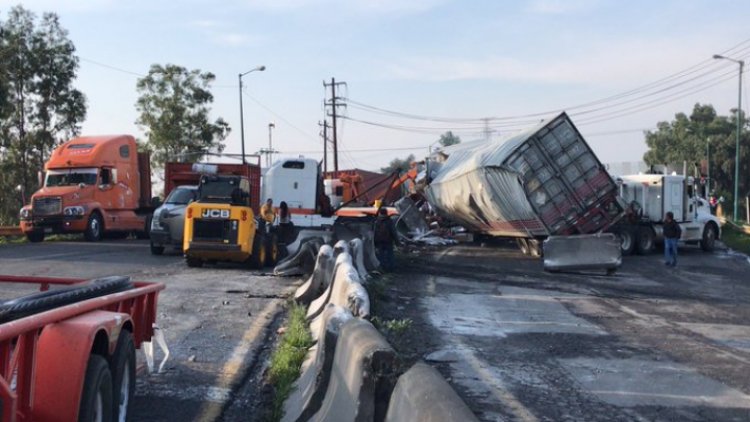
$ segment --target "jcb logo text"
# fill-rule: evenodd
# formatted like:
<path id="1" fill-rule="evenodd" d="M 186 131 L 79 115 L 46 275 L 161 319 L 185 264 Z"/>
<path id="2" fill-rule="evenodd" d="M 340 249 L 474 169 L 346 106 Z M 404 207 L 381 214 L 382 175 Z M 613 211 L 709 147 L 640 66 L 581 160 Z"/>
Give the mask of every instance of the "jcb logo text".
<path id="1" fill-rule="evenodd" d="M 204 209 L 202 212 L 202 217 L 205 218 L 219 218 L 228 219 L 230 216 L 230 211 L 225 209 Z"/>

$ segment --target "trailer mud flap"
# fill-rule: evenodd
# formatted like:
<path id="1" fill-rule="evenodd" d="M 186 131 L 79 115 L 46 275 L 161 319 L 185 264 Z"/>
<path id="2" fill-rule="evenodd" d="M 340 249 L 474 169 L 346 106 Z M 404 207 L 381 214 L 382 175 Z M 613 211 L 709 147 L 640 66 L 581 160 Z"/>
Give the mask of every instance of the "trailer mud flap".
<path id="1" fill-rule="evenodd" d="M 550 236 L 543 243 L 544 259 L 544 270 L 552 272 L 565 271 L 580 271 L 603 270 L 610 274 L 614 273 L 620 266 L 622 262 L 622 252 L 618 239 L 612 233 L 569 236 Z"/>

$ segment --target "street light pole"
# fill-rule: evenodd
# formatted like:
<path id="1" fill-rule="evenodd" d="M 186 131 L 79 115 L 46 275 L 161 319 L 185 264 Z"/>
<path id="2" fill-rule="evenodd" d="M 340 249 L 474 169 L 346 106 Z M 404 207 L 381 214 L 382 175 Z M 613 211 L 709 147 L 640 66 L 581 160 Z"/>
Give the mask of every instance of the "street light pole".
<path id="1" fill-rule="evenodd" d="M 263 71 L 267 68 L 263 65 L 254 68 L 246 72 L 238 74 L 239 84 L 239 89 L 240 111 L 240 124 L 241 128 L 240 132 L 241 136 L 241 149 L 242 163 L 245 164 L 246 162 L 245 153 L 244 130 L 244 122 L 243 103 L 242 96 L 243 92 L 242 77 L 254 71 Z"/>
<path id="2" fill-rule="evenodd" d="M 710 143 L 711 139 L 709 136 L 707 139 L 706 155 L 707 153 L 707 168 L 706 181 L 705 198 L 709 200 L 710 190 Z"/>
<path id="3" fill-rule="evenodd" d="M 736 221 L 738 218 L 738 193 L 739 173 L 740 147 L 741 125 L 741 115 L 742 81 L 742 77 L 744 66 L 744 61 L 731 58 L 716 54 L 712 57 L 715 59 L 725 59 L 739 64 L 739 83 L 737 117 L 736 147 L 735 162 L 734 198 L 733 209 L 733 217 Z"/>
<path id="4" fill-rule="evenodd" d="M 268 156 L 267 154 L 266 164 L 267 168 L 270 168 L 272 161 L 273 148 L 272 147 L 272 129 L 276 127 L 275 126 L 274 122 L 270 122 L 268 125 L 269 147 Z"/>

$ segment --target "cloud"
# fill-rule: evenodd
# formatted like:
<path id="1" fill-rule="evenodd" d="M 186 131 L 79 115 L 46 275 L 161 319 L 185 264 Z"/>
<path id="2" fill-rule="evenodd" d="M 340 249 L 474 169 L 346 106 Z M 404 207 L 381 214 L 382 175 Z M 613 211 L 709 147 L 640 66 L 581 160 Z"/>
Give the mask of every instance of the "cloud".
<path id="1" fill-rule="evenodd" d="M 190 26 L 198 28 L 216 28 L 220 26 L 221 24 L 219 21 L 206 19 L 204 20 L 196 20 L 189 23 Z"/>
<path id="2" fill-rule="evenodd" d="M 245 34 L 237 33 L 217 33 L 212 35 L 213 41 L 218 44 L 228 46 L 241 46 L 250 44 L 254 43 L 258 41 L 258 37 L 253 37 Z"/>
<path id="3" fill-rule="evenodd" d="M 30 10 L 36 13 L 51 12 L 86 12 L 108 10 L 114 9 L 118 2 L 115 0 L 23 0 L 23 2 L 16 0 L 0 0 L 0 12 L 7 12 L 7 10 L 17 5 L 22 5 L 25 9 Z"/>
<path id="4" fill-rule="evenodd" d="M 463 57 L 451 56 L 414 56 L 382 64 L 386 77 L 390 79 L 441 81 L 475 80 L 488 80 L 512 82 L 530 82 L 551 84 L 621 85 L 638 84 L 645 80 L 656 80 L 675 70 L 691 66 L 709 56 L 711 50 L 722 42 L 696 38 L 692 40 L 672 39 L 627 40 L 619 43 L 593 44 L 574 54 L 540 54 L 528 57 L 504 56 Z"/>
<path id="5" fill-rule="evenodd" d="M 262 11 L 273 12 L 288 12 L 314 8 L 325 8 L 337 12 L 346 11 L 351 13 L 382 14 L 408 14 L 424 12 L 433 8 L 443 3 L 448 0 L 245 0 L 242 4 L 249 8 Z"/>
<path id="6" fill-rule="evenodd" d="M 526 9 L 528 12 L 540 14 L 563 14 L 589 10 L 595 7 L 599 2 L 596 0 L 531 0 Z"/>

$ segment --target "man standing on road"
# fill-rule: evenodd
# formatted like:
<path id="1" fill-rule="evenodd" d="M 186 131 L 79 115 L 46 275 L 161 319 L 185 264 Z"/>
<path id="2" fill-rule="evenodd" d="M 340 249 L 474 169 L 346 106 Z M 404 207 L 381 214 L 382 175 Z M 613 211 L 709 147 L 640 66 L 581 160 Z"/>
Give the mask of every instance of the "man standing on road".
<path id="1" fill-rule="evenodd" d="M 399 243 L 397 234 L 393 223 L 389 216 L 385 207 L 378 208 L 378 214 L 374 226 L 374 242 L 376 249 L 376 255 L 381 264 L 383 269 L 388 272 L 392 271 L 395 265 L 394 250 L 394 243 Z"/>
<path id="2" fill-rule="evenodd" d="M 261 218 L 266 221 L 267 224 L 273 224 L 276 217 L 275 211 L 273 207 L 273 202 L 271 198 L 268 198 L 265 204 L 261 207 L 260 212 Z"/>
<path id="3" fill-rule="evenodd" d="M 674 220 L 674 216 L 672 212 L 667 212 L 665 218 L 663 227 L 665 259 L 665 265 L 675 267 L 677 260 L 677 247 L 678 241 L 681 236 L 681 229 L 678 223 Z"/>

